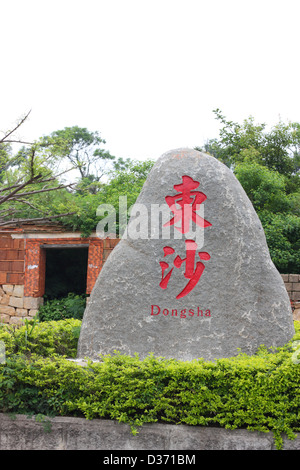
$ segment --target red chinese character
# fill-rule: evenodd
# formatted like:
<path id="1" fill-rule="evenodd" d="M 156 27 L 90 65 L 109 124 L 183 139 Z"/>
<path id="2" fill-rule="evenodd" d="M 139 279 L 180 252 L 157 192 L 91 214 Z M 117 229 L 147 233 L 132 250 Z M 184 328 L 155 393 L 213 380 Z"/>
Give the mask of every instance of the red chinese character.
<path id="1" fill-rule="evenodd" d="M 181 219 L 181 227 L 174 227 L 182 233 L 189 233 L 190 222 L 191 218 L 198 226 L 203 227 L 211 226 L 211 223 L 199 216 L 196 211 L 199 207 L 207 198 L 205 194 L 199 191 L 193 191 L 198 187 L 200 183 L 185 175 L 186 176 L 182 176 L 182 183 L 174 186 L 174 188 L 179 194 L 175 196 L 166 196 L 165 200 L 173 213 L 174 213 L 174 217 L 164 225 L 164 227 L 173 225 Z M 176 203 L 181 207 L 176 208 Z"/>
<path id="2" fill-rule="evenodd" d="M 198 247 L 196 243 L 192 240 L 186 240 L 186 256 L 183 260 L 178 254 L 174 260 L 174 266 L 179 269 L 185 261 L 185 270 L 184 275 L 186 279 L 189 279 L 189 281 L 185 287 L 176 297 L 178 299 L 182 298 L 190 292 L 196 285 L 200 279 L 203 272 L 206 266 L 200 261 L 197 262 L 195 268 L 195 263 L 196 251 Z M 169 268 L 169 264 L 163 261 L 159 263 L 162 269 L 162 278 L 160 284 L 161 289 L 166 289 L 174 268 L 175 267 L 171 268 L 169 272 L 165 275 L 165 271 Z M 175 253 L 175 250 L 171 247 L 168 246 L 163 248 L 164 250 L 164 257 Z M 210 255 L 206 252 L 198 252 L 199 258 L 202 260 L 210 260 Z"/>

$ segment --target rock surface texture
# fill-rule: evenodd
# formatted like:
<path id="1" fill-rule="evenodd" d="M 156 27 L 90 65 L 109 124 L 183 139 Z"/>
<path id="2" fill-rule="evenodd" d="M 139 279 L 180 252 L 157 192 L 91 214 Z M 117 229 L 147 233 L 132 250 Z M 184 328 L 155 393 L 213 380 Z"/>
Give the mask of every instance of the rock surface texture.
<path id="1" fill-rule="evenodd" d="M 280 347 L 292 338 L 294 330 L 290 301 L 282 279 L 271 260 L 261 223 L 248 197 L 230 169 L 213 157 L 191 149 L 177 149 L 161 156 L 150 173 L 137 201 L 140 212 L 132 213 L 126 232 L 107 260 L 97 280 L 84 315 L 78 349 L 78 357 L 98 359 L 100 354 L 113 354 L 114 350 L 131 355 L 137 352 L 142 359 L 151 352 L 156 356 L 186 360 L 201 358 L 207 360 L 238 355 L 239 350 L 252 355 L 262 344 L 268 347 Z M 154 223 L 157 208 L 162 205 L 169 210 L 163 212 L 161 223 Z"/>

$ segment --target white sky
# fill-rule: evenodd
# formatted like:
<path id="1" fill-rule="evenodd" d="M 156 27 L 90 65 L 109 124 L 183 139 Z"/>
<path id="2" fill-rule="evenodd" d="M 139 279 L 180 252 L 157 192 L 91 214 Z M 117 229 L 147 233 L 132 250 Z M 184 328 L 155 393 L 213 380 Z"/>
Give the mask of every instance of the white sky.
<path id="1" fill-rule="evenodd" d="M 180 0 L 0 0 L 1 95 L 0 106 L 0 130 L 9 129 L 16 120 L 31 108 L 30 119 L 22 130 L 22 138 L 33 139 L 65 127 L 76 125 L 100 132 L 107 143 L 105 148 L 117 157 L 137 159 L 157 159 L 162 153 L 175 148 L 201 146 L 207 138 L 217 137 L 219 127 L 212 110 L 219 107 L 229 120 L 240 122 L 252 114 L 257 122 L 277 123 L 280 118 L 300 122 L 299 67 L 299 32 L 300 0 Z"/>

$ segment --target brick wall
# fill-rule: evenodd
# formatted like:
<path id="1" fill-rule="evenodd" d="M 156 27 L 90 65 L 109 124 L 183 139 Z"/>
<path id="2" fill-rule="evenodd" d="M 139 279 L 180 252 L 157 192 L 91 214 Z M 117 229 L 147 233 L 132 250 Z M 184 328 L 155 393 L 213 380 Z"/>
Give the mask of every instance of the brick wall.
<path id="1" fill-rule="evenodd" d="M 35 237 L 13 238 L 11 233 L 0 233 L 0 322 L 19 324 L 23 323 L 25 318 L 32 319 L 43 302 L 43 297 L 45 285 L 45 268 L 46 254 L 45 245 L 57 245 L 62 246 L 88 244 L 88 254 L 87 277 L 86 293 L 90 294 L 94 286 L 96 280 L 106 259 L 119 240 L 117 239 L 100 239 L 97 237 L 82 238 L 72 234 L 68 237 L 58 233 L 53 237 L 49 237 L 42 235 Z"/>
<path id="2" fill-rule="evenodd" d="M 24 239 L 14 239 L 9 235 L 5 236 L 0 236 L 0 285 L 5 284 L 24 285 L 24 272 L 25 274 L 24 266 L 25 256 L 24 243 Z"/>
<path id="3" fill-rule="evenodd" d="M 87 278 L 87 286 L 86 293 L 90 294 L 103 265 L 103 250 L 104 240 L 97 238 L 83 238 L 77 237 L 65 239 L 65 238 L 56 237 L 51 239 L 47 238 L 33 238 L 26 240 L 25 247 L 25 263 L 24 296 L 40 297 L 44 295 L 45 277 L 45 265 L 46 255 L 45 251 L 42 247 L 46 245 L 57 245 L 66 247 L 69 245 L 80 245 L 84 243 L 89 245 L 88 255 Z"/>
<path id="4" fill-rule="evenodd" d="M 103 263 L 104 263 L 113 249 L 118 243 L 121 240 L 117 239 L 104 239 L 103 242 Z"/>

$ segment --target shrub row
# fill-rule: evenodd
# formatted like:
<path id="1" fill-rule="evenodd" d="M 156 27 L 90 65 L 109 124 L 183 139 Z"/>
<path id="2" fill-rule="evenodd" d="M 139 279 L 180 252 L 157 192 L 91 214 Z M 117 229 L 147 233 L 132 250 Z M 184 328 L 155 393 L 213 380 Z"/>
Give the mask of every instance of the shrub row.
<path id="1" fill-rule="evenodd" d="M 33 354 L 45 357 L 49 357 L 53 355 L 64 356 L 71 358 L 76 357 L 77 351 L 77 344 L 80 332 L 81 325 L 81 321 L 76 319 L 69 319 L 57 321 L 39 322 L 38 317 L 33 320 L 25 320 L 25 325 L 20 327 L 14 325 L 0 324 L 0 341 L 4 341 L 6 357 L 10 357 L 14 358 L 16 354 L 29 356 Z"/>
<path id="2" fill-rule="evenodd" d="M 300 337 L 299 323 L 295 321 L 296 333 L 293 341 L 275 351 L 269 351 L 263 347 L 252 357 L 241 353 L 236 357 L 207 362 L 201 359 L 187 362 L 150 356 L 141 361 L 138 356 L 130 357 L 118 353 L 100 358 L 99 362 L 88 362 L 86 368 L 66 359 L 76 355 L 76 345 L 80 323 L 79 319 L 64 321 L 26 325 L 13 333 L 6 327 L 0 328 L 0 340 L 5 342 L 7 349 L 6 362 L 0 366 L 0 412 L 10 413 L 79 416 L 89 419 L 98 418 L 112 419 L 131 424 L 134 433 L 142 423 L 160 422 L 204 426 L 219 426 L 231 429 L 242 428 L 264 432 L 273 431 L 277 448 L 282 448 L 282 432 L 292 439 L 300 429 L 300 367 L 293 346 Z"/>

